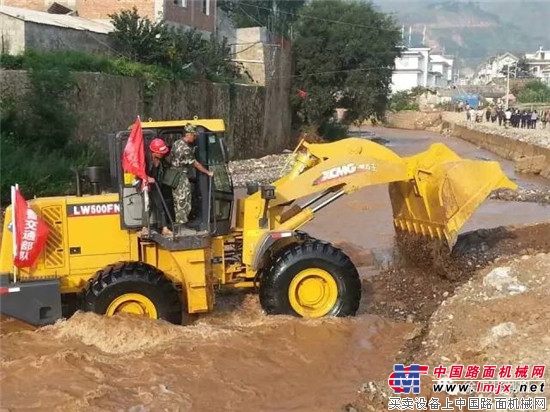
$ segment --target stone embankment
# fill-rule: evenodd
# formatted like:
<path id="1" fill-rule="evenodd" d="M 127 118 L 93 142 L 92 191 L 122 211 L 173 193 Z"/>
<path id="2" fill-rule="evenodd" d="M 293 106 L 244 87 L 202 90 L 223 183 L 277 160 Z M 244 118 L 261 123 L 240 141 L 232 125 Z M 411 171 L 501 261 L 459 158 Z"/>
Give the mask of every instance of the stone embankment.
<path id="1" fill-rule="evenodd" d="M 495 123 L 485 122 L 480 123 L 468 122 L 464 113 L 454 113 L 444 112 L 442 116 L 442 130 L 455 136 L 475 144 L 480 147 L 490 151 L 506 159 L 515 161 L 517 173 L 539 174 L 550 179 L 550 125 L 543 129 L 540 124 L 534 129 L 506 128 Z"/>

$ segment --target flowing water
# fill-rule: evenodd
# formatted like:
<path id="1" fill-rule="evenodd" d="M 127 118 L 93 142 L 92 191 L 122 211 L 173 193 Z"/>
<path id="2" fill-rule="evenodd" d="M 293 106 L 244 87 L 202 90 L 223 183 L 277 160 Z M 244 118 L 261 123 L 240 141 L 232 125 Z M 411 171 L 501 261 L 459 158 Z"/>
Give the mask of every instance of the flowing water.
<path id="1" fill-rule="evenodd" d="M 35 331 L 3 331 L 0 364 L 2 369 L 1 384 L 2 407 L 11 410 L 75 411 L 96 410 L 114 411 L 177 410 L 209 411 L 222 410 L 249 411 L 336 411 L 354 397 L 361 385 L 369 380 L 384 378 L 392 368 L 392 358 L 403 342 L 403 336 L 411 330 L 411 324 L 396 324 L 365 314 L 353 319 L 309 321 L 283 317 L 265 317 L 260 311 L 255 295 L 225 297 L 231 304 L 191 326 L 182 327 L 130 317 L 107 318 L 88 313 L 78 313 L 69 320 Z"/>
<path id="2" fill-rule="evenodd" d="M 219 296 L 216 311 L 199 319 L 195 325 L 183 327 L 131 317 L 107 318 L 88 313 L 78 313 L 70 319 L 38 330 L 8 318 L 2 318 L 0 342 L 0 411 L 290 411 L 336 411 L 353 399 L 364 382 L 386 379 L 393 367 L 394 358 L 413 328 L 412 324 L 387 320 L 362 312 L 354 319 L 326 319 L 313 321 L 284 317 L 267 317 L 261 313 L 256 294 L 239 294 Z M 372 263 L 360 253 L 371 251 L 378 257 L 391 250 L 393 231 L 387 186 L 377 186 L 354 194 L 321 211 L 316 219 L 305 228 L 315 236 L 335 242 L 342 242 L 355 249 L 353 259 L 364 277 Z M 482 206 L 465 229 L 544 221 L 550 220 L 550 208 L 534 204 L 490 200 Z M 443 141 L 465 157 L 496 157 L 458 140 L 427 133 L 381 130 L 391 149 L 403 155 L 421 151 L 434 141 Z M 538 187 L 547 185 L 544 180 L 518 178 L 520 184 Z M 503 162 L 504 169 L 511 175 L 513 171 L 509 162 Z"/>

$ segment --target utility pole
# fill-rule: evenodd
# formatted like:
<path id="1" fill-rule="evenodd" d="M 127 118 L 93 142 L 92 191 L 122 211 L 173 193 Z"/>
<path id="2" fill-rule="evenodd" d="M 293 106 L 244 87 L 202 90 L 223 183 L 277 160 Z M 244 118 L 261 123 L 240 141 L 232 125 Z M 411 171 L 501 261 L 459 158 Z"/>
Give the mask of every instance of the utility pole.
<path id="1" fill-rule="evenodd" d="M 509 107 L 509 102 L 510 84 L 510 67 L 508 64 L 507 69 L 507 84 L 505 102 L 506 100 L 505 107 L 507 111 Z"/>
<path id="2" fill-rule="evenodd" d="M 425 47 L 426 33 L 426 26 L 424 26 L 423 33 L 422 42 L 422 46 Z"/>

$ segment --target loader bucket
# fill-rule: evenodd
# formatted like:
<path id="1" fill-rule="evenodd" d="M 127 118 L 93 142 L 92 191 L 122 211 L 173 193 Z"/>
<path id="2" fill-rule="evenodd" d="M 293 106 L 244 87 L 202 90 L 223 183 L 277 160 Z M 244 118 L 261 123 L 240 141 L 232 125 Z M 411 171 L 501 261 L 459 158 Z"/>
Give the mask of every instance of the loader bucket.
<path id="1" fill-rule="evenodd" d="M 407 163 L 409 180 L 390 183 L 389 190 L 396 230 L 443 241 L 452 250 L 457 240 L 459 231 L 476 210 L 494 190 L 502 188 L 517 189 L 517 185 L 510 180 L 502 171 L 499 163 L 495 161 L 469 160 L 463 159 L 443 144 L 439 143 L 433 145 L 426 151 L 403 160 Z"/>

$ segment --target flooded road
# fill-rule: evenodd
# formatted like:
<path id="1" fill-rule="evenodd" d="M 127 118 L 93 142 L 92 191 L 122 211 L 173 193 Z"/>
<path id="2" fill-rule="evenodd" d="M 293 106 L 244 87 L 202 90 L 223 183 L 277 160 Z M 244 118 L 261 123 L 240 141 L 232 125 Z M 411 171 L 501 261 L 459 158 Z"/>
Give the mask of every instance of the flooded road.
<path id="1" fill-rule="evenodd" d="M 266 317 L 261 313 L 256 294 L 236 294 L 218 297 L 216 311 L 203 317 L 194 325 L 185 327 L 127 317 L 106 318 L 91 314 L 77 314 L 67 321 L 38 330 L 4 317 L 0 324 L 0 407 L 13 411 L 337 411 L 355 396 L 362 384 L 368 381 L 386 379 L 394 364 L 394 358 L 414 327 L 412 323 L 400 323 L 367 314 L 363 304 L 358 317 L 351 319 L 328 319 L 313 321 L 283 317 Z M 341 244 L 364 274 L 373 262 L 368 252 L 372 251 L 378 259 L 388 253 L 394 243 L 391 209 L 386 184 L 364 190 L 340 200 L 319 212 L 317 218 L 304 228 L 314 236 Z M 550 208 L 535 204 L 491 200 L 486 202 L 466 225 L 463 231 L 513 224 L 524 224 L 550 220 Z M 389 141 L 389 147 L 402 156 L 426 150 L 431 143 L 441 140 L 464 157 L 497 159 L 492 155 L 460 140 L 431 133 L 376 129 L 377 133 Z M 526 188 L 548 186 L 545 180 L 514 177 L 512 163 L 500 160 L 506 172 Z"/>

